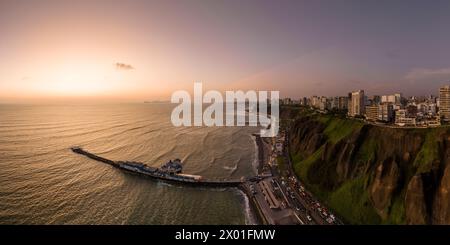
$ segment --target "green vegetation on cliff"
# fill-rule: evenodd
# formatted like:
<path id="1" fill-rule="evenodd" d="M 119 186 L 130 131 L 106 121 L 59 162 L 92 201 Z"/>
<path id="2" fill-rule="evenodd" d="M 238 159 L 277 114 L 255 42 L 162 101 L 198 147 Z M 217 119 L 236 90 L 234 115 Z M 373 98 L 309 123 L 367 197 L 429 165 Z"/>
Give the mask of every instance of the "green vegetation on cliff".
<path id="1" fill-rule="evenodd" d="M 360 130 L 364 123 L 360 121 L 356 120 L 351 120 L 344 118 L 339 118 L 332 115 L 321 115 L 317 117 L 320 122 L 326 125 L 324 133 L 332 143 L 336 143 L 352 134 L 355 130 Z"/>
<path id="2" fill-rule="evenodd" d="M 345 219 L 352 223 L 379 223 L 380 219 L 373 208 L 370 204 L 368 195 L 365 191 L 367 187 L 367 176 L 348 181 L 336 189 L 331 191 L 323 189 L 319 185 L 308 182 L 308 173 L 311 167 L 319 161 L 325 148 L 323 146 L 302 161 L 301 153 L 292 156 L 294 170 L 299 177 L 304 180 L 312 192 L 326 203 Z M 331 143 L 335 144 L 349 136 L 354 132 L 360 130 L 365 123 L 357 120 L 352 120 L 344 118 L 339 118 L 329 115 L 321 115 L 319 114 L 314 116 L 315 119 L 326 126 L 323 132 Z M 362 155 L 364 151 L 364 156 L 370 157 L 373 151 L 373 143 L 364 144 Z"/>
<path id="3" fill-rule="evenodd" d="M 367 177 L 358 177 L 358 178 L 350 180 L 341 185 L 339 188 L 332 192 L 330 194 L 327 202 L 331 207 L 336 208 L 336 211 L 351 222 L 369 224 L 378 223 L 380 222 L 380 218 L 377 214 L 374 209 L 370 204 L 369 196 L 367 192 L 365 191 L 367 187 Z"/>
<path id="4" fill-rule="evenodd" d="M 403 129 L 382 127 L 366 124 L 362 121 L 338 116 L 315 113 L 308 110 L 298 109 L 294 111 L 284 112 L 284 116 L 289 115 L 290 119 L 296 118 L 291 122 L 290 152 L 294 170 L 297 175 L 313 193 L 349 223 L 354 224 L 399 224 L 412 223 L 407 220 L 414 219 L 414 213 L 407 214 L 405 199 L 406 192 L 420 193 L 424 190 L 408 190 L 408 184 L 411 178 L 416 175 L 427 175 L 436 168 L 440 160 L 439 143 L 438 139 L 447 134 L 448 128 L 420 129 Z M 425 198 L 415 206 L 431 206 Z"/>
<path id="5" fill-rule="evenodd" d="M 435 129 L 429 129 L 426 133 L 425 142 L 423 143 L 421 148 L 414 162 L 414 167 L 418 168 L 417 171 L 419 173 L 425 173 L 431 170 L 432 164 L 434 161 L 438 160 L 439 156 L 438 149 L 438 145 L 436 139 L 439 131 Z"/>

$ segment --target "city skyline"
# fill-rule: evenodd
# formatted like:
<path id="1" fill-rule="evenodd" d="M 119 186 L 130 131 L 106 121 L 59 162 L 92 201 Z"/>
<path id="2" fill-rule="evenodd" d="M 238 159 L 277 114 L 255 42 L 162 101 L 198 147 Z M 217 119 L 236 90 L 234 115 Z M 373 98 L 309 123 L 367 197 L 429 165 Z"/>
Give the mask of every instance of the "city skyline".
<path id="1" fill-rule="evenodd" d="M 348 95 L 333 96 L 329 97 L 321 95 L 316 95 L 294 99 L 287 97 L 281 98 L 280 103 L 284 105 L 301 106 L 311 109 L 323 114 L 335 114 L 364 120 L 366 123 L 391 127 L 395 126 L 402 127 L 438 127 L 442 125 L 448 125 L 450 121 L 450 85 L 445 85 L 440 87 L 438 96 L 431 95 L 425 96 L 416 96 L 404 97 L 402 93 L 384 94 L 368 96 L 363 89 L 348 92 Z"/>
<path id="2" fill-rule="evenodd" d="M 318 93 L 319 94 L 313 94 L 302 96 L 295 96 L 295 95 L 291 97 L 287 96 L 282 97 L 281 99 L 293 99 L 293 100 L 305 98 L 318 97 L 328 97 L 326 98 L 339 97 L 346 96 L 346 94 L 347 94 L 361 90 L 365 91 L 365 96 L 367 97 L 382 96 L 392 96 L 398 94 L 405 98 L 413 98 L 411 97 L 418 98 L 435 97 L 439 97 L 439 90 L 444 86 L 450 86 L 450 81 L 446 82 L 448 83 L 445 83 L 437 89 L 434 93 L 413 95 L 407 95 L 400 91 L 394 91 L 386 93 L 375 93 L 368 91 L 363 88 L 352 90 L 347 91 L 347 93 L 337 94 L 338 93 L 332 93 L 329 95 L 322 94 Z"/>
<path id="3" fill-rule="evenodd" d="M 204 82 L 206 89 L 227 90 L 279 90 L 281 97 L 300 97 L 318 94 L 329 96 L 363 88 L 373 94 L 390 94 L 399 91 L 406 95 L 422 95 L 433 94 L 450 81 L 450 56 L 448 27 L 450 2 L 446 1 L 276 1 L 213 1 L 209 2 L 191 1 L 132 1 L 127 3 L 116 1 L 84 1 L 74 2 L 49 0 L 36 3 L 21 1 L 0 1 L 0 33 L 2 37 L 0 67 L 0 102 L 85 101 L 121 101 L 168 100 L 174 90 L 191 88 L 194 82 Z"/>

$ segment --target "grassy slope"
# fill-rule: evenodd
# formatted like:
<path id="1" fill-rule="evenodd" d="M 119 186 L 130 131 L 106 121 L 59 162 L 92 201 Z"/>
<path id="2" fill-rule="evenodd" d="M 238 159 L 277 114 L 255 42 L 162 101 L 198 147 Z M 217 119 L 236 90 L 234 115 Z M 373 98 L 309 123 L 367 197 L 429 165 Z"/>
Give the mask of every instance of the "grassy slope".
<path id="1" fill-rule="evenodd" d="M 299 154 L 292 157 L 296 174 L 305 181 L 311 191 L 320 199 L 328 205 L 341 216 L 351 223 L 372 223 L 380 223 L 380 219 L 371 205 L 369 199 L 366 189 L 367 181 L 368 177 L 363 177 L 346 182 L 334 191 L 325 191 L 318 186 L 308 183 L 307 178 L 310 167 L 318 161 L 323 151 L 323 146 L 316 151 L 316 152 L 304 159 Z M 326 115 L 318 115 L 317 120 L 327 126 L 324 131 L 330 142 L 334 144 L 347 137 L 361 128 L 364 124 L 357 120 L 353 120 Z M 363 148 L 368 158 L 372 151 L 370 143 Z"/>
<path id="2" fill-rule="evenodd" d="M 340 118 L 328 115 L 319 115 L 317 120 L 327 125 L 326 129 L 324 130 L 324 134 L 327 135 L 329 141 L 335 144 L 355 131 L 360 129 L 364 125 L 362 121 L 348 119 L 344 118 Z"/>
<path id="3" fill-rule="evenodd" d="M 370 176 L 360 176 L 355 179 L 349 180 L 332 191 L 325 191 L 318 186 L 308 183 L 308 172 L 311 167 L 318 162 L 323 151 L 323 146 L 310 156 L 303 156 L 301 152 L 296 155 L 291 155 L 293 162 L 295 172 L 322 201 L 326 203 L 340 215 L 350 223 L 355 224 L 400 224 L 405 223 L 405 212 L 404 203 L 405 189 L 393 198 L 392 204 L 389 208 L 389 215 L 387 219 L 383 220 L 378 216 L 369 199 L 368 192 L 368 188 Z M 326 125 L 324 133 L 328 138 L 329 142 L 334 144 L 344 139 L 356 131 L 361 129 L 363 125 L 361 121 L 342 118 L 326 115 L 316 115 L 317 121 Z M 412 168 L 408 170 L 410 177 L 415 173 L 423 173 L 429 171 L 434 160 L 438 159 L 436 136 L 442 128 L 436 129 L 421 129 L 420 134 L 425 134 L 425 141 L 416 157 Z M 369 138 L 363 142 L 357 153 L 355 161 L 360 162 L 366 162 L 375 158 L 375 154 L 380 144 L 375 138 Z"/>
<path id="4" fill-rule="evenodd" d="M 436 140 L 437 137 L 436 137 L 439 132 L 439 129 L 429 129 L 426 133 L 425 141 L 421 148 L 421 149 L 416 157 L 413 165 L 417 168 L 417 173 L 423 173 L 427 172 L 431 169 L 433 161 L 437 160 L 439 156 L 437 149 L 438 149 L 438 144 Z"/>
<path id="5" fill-rule="evenodd" d="M 351 223 L 364 224 L 376 224 L 380 223 L 380 219 L 378 215 L 375 211 L 370 202 L 367 190 L 367 176 L 363 177 L 360 177 L 346 182 L 342 185 L 336 190 L 332 192 L 327 200 L 327 204 L 335 210 L 339 214 Z"/>

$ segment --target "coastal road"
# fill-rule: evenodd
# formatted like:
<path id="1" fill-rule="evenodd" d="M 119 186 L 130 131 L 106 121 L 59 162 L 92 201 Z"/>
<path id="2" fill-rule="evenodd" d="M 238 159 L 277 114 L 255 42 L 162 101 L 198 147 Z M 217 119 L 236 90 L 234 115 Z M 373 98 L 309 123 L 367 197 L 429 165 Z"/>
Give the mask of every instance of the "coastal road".
<path id="1" fill-rule="evenodd" d="M 293 211 L 296 215 L 301 221 L 302 224 L 317 224 L 312 218 L 308 219 L 307 208 L 304 204 L 299 201 L 301 199 L 297 199 L 294 195 L 294 197 L 289 193 L 292 192 L 288 190 L 286 185 L 280 184 L 280 179 L 282 184 L 284 182 L 279 178 L 276 179 L 276 184 L 280 189 L 288 205 Z"/>
<path id="2" fill-rule="evenodd" d="M 289 143 L 288 132 L 285 135 L 284 147 L 283 152 L 283 157 L 284 161 L 288 163 L 288 171 L 287 176 L 288 180 L 287 186 L 289 183 L 292 190 L 290 193 L 292 194 L 295 200 L 302 204 L 302 206 L 306 208 L 307 212 L 311 217 L 317 224 L 325 225 L 334 224 L 342 224 L 344 223 L 340 220 L 333 214 L 322 204 L 320 204 L 318 200 L 314 198 L 312 194 L 305 189 L 301 194 L 298 186 L 294 186 L 293 182 L 289 181 L 289 177 L 294 178 L 296 182 L 305 187 L 295 174 L 293 170 L 293 166 L 289 154 Z M 333 222 L 328 222 L 327 220 L 332 214 L 334 218 Z M 324 209 L 327 209 L 327 217 L 323 213 Z"/>
<path id="3" fill-rule="evenodd" d="M 290 208 L 285 208 L 271 209 L 266 199 L 267 198 L 264 193 L 259 184 L 262 181 L 270 182 L 270 178 L 262 180 L 259 182 L 245 183 L 245 187 L 250 195 L 257 204 L 256 211 L 261 213 L 259 214 L 263 216 L 262 218 L 266 223 L 271 224 L 280 224 L 282 225 L 297 224 L 298 220 L 294 219 L 295 215 Z"/>
<path id="4" fill-rule="evenodd" d="M 273 150 L 273 145 L 265 140 L 257 137 L 257 143 L 260 150 L 259 159 L 258 175 L 271 176 L 255 182 L 246 183 L 245 187 L 258 212 L 264 221 L 269 224 L 294 224 L 323 225 L 332 224 L 335 222 L 327 222 L 327 218 L 332 214 L 324 214 L 322 209 L 323 205 L 319 204 L 312 194 L 303 189 L 300 190 L 301 183 L 296 177 L 293 171 L 291 162 L 289 158 L 288 148 L 288 144 L 283 144 L 283 153 L 280 155 Z M 269 155 L 273 159 L 280 156 L 283 157 L 285 163 L 289 166 L 282 171 L 278 164 L 269 164 Z M 275 205 L 273 199 L 277 200 Z M 286 138 L 283 142 L 288 142 Z M 278 206 L 273 209 L 273 205 Z M 261 185 L 263 181 L 265 184 Z"/>

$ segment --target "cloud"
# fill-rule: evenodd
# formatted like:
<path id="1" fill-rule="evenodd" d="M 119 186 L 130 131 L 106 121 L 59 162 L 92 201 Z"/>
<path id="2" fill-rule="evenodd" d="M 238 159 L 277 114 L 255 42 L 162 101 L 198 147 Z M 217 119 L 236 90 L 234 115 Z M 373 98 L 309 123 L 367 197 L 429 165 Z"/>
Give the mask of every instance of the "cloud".
<path id="1" fill-rule="evenodd" d="M 442 79 L 446 80 L 450 80 L 450 68 L 434 69 L 417 68 L 412 70 L 405 75 L 405 79 L 412 81 L 423 80 L 442 80 Z"/>
<path id="2" fill-rule="evenodd" d="M 135 68 L 133 66 L 129 64 L 121 63 L 117 62 L 116 64 L 115 62 L 115 66 L 117 70 L 131 70 Z"/>

